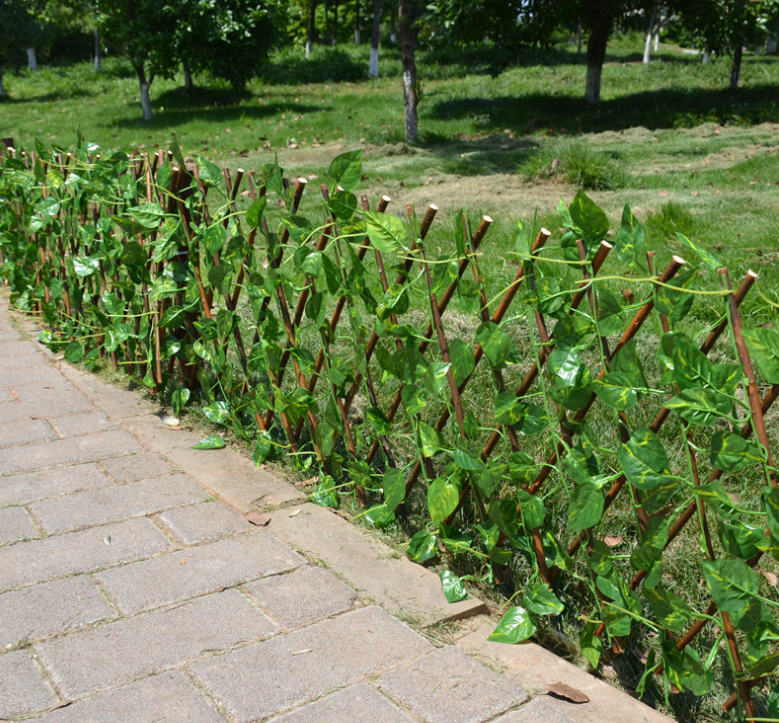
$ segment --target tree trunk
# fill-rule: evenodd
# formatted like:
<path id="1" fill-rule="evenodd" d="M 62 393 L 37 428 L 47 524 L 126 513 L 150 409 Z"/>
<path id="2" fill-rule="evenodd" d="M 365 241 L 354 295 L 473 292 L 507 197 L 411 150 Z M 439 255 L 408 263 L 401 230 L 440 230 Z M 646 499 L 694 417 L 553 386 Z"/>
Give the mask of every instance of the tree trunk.
<path id="1" fill-rule="evenodd" d="M 651 55 L 651 44 L 657 11 L 657 7 L 654 5 L 648 24 L 643 59 L 643 64 L 649 64 Z"/>
<path id="2" fill-rule="evenodd" d="M 29 47 L 26 49 L 28 61 L 28 68 L 32 71 L 36 71 L 38 67 L 36 53 L 34 47 Z"/>
<path id="3" fill-rule="evenodd" d="M 183 70 L 184 88 L 187 93 L 191 93 L 194 88 L 193 80 L 189 66 L 187 62 L 182 62 Z"/>
<path id="4" fill-rule="evenodd" d="M 589 21 L 591 33 L 587 44 L 587 76 L 585 96 L 585 102 L 592 104 L 596 104 L 600 102 L 602 68 L 605 58 L 607 44 L 611 32 L 613 20 L 613 10 L 605 7 L 600 3 L 590 3 Z"/>
<path id="5" fill-rule="evenodd" d="M 419 140 L 417 106 L 418 102 L 417 93 L 417 82 L 415 58 L 416 31 L 413 25 L 414 21 L 414 0 L 399 0 L 399 11 L 398 15 L 400 35 L 405 116 L 405 129 L 406 143 L 415 144 Z"/>
<path id="6" fill-rule="evenodd" d="M 704 64 L 708 64 L 712 62 L 711 52 L 708 48 L 704 48 L 702 57 L 702 61 Z"/>
<path id="7" fill-rule="evenodd" d="M 311 0 L 310 5 L 310 11 L 307 35 L 306 48 L 306 59 L 310 59 L 312 53 L 316 30 L 316 11 L 318 0 Z"/>
<path id="8" fill-rule="evenodd" d="M 100 33 L 98 28 L 94 28 L 94 71 L 96 74 L 100 72 L 101 68 L 102 56 Z"/>
<path id="9" fill-rule="evenodd" d="M 659 45 L 660 30 L 658 26 L 658 28 L 654 36 L 654 51 L 658 53 Z"/>
<path id="10" fill-rule="evenodd" d="M 355 14 L 354 37 L 354 41 L 355 45 L 361 45 L 360 20 L 360 0 L 355 0 Z"/>
<path id="11" fill-rule="evenodd" d="M 324 8 L 325 30 L 325 45 L 329 46 L 331 43 L 331 29 L 330 24 L 329 13 L 330 5 L 329 0 L 324 0 Z"/>
<path id="12" fill-rule="evenodd" d="M 396 27 L 397 14 L 391 11 L 390 16 L 390 41 L 393 45 L 397 43 L 397 25 Z"/>
<path id="13" fill-rule="evenodd" d="M 147 79 L 144 68 L 141 66 L 135 68 L 139 83 L 141 103 L 144 121 L 148 121 L 152 119 L 153 114 L 149 91 L 151 80 Z"/>
<path id="14" fill-rule="evenodd" d="M 338 41 L 338 12 L 339 2 L 338 0 L 334 0 L 333 30 L 333 37 L 332 42 L 333 46 L 337 45 Z"/>
<path id="15" fill-rule="evenodd" d="M 732 65 L 730 80 L 730 90 L 736 90 L 738 85 L 742 56 L 742 48 L 741 41 L 739 40 L 734 51 Z"/>
<path id="16" fill-rule="evenodd" d="M 579 23 L 577 29 L 577 55 L 581 55 L 582 49 L 582 44 L 583 30 L 582 25 L 583 24 Z"/>
<path id="17" fill-rule="evenodd" d="M 765 54 L 770 55 L 777 53 L 777 40 L 775 36 L 770 36 L 766 39 L 765 50 Z"/>
<path id="18" fill-rule="evenodd" d="M 0 64 L 0 99 L 5 101 L 6 97 L 6 93 L 4 83 L 4 78 L 2 66 Z"/>
<path id="19" fill-rule="evenodd" d="M 381 0 L 374 0 L 372 22 L 371 45 L 368 75 L 374 78 L 378 77 L 379 73 L 379 59 L 380 37 L 381 14 L 382 6 Z"/>

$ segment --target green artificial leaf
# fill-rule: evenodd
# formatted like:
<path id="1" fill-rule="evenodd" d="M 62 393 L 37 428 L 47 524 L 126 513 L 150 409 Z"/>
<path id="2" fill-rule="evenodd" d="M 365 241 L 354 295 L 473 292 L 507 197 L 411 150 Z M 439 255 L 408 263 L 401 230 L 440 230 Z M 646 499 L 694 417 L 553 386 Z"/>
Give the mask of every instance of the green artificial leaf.
<path id="1" fill-rule="evenodd" d="M 203 412 L 210 421 L 216 424 L 224 424 L 230 419 L 230 410 L 228 404 L 223 401 L 218 401 L 203 407 Z"/>
<path id="2" fill-rule="evenodd" d="M 645 233 L 642 225 L 635 217 L 630 207 L 627 203 L 624 207 L 622 215 L 622 224 L 615 238 L 615 243 L 617 255 L 620 261 L 630 264 L 635 264 L 643 258 L 643 252 Z"/>
<path id="3" fill-rule="evenodd" d="M 355 195 L 348 191 L 338 191 L 330 196 L 327 202 L 327 207 L 339 221 L 346 222 L 351 220 L 357 208 L 357 199 Z"/>
<path id="4" fill-rule="evenodd" d="M 466 599 L 468 596 L 464 583 L 460 578 L 449 571 L 442 571 L 439 574 L 444 594 L 449 603 L 454 603 Z"/>
<path id="5" fill-rule="evenodd" d="M 765 540 L 764 529 L 735 519 L 729 522 L 718 520 L 717 531 L 724 550 L 728 554 L 739 559 L 748 560 L 757 554 L 761 543 Z"/>
<path id="6" fill-rule="evenodd" d="M 644 590 L 655 588 L 662 578 L 663 564 L 663 549 L 648 544 L 644 544 L 636 549 L 631 555 L 630 560 L 631 566 L 636 570 L 642 570 L 647 572 L 644 584 Z"/>
<path id="7" fill-rule="evenodd" d="M 539 471 L 539 467 L 531 456 L 522 452 L 514 452 L 509 455 L 509 474 L 512 480 L 519 484 L 528 484 L 534 480 Z"/>
<path id="8" fill-rule="evenodd" d="M 379 435 L 385 435 L 390 433 L 391 427 L 391 423 L 384 413 L 376 407 L 369 407 L 366 411 L 366 417 L 372 429 Z"/>
<path id="9" fill-rule="evenodd" d="M 743 330 L 743 335 L 746 341 L 749 353 L 768 383 L 773 384 L 779 384 L 779 334 L 775 331 L 759 327 L 757 328 Z"/>
<path id="10" fill-rule="evenodd" d="M 453 453 L 453 462 L 461 469 L 476 471 L 480 471 L 484 468 L 484 464 L 478 457 L 473 455 L 466 449 L 461 447 L 456 447 Z"/>
<path id="11" fill-rule="evenodd" d="M 693 612 L 687 603 L 680 597 L 659 587 L 644 590 L 644 595 L 658 621 L 666 628 L 674 632 L 683 632 Z"/>
<path id="12" fill-rule="evenodd" d="M 215 188 L 221 191 L 224 183 L 222 171 L 216 164 L 201 156 L 197 160 L 200 179 L 206 186 Z"/>
<path id="13" fill-rule="evenodd" d="M 171 404 L 173 413 L 176 417 L 180 416 L 183 409 L 189 400 L 191 392 L 188 388 L 176 388 L 171 395 Z"/>
<path id="14" fill-rule="evenodd" d="M 738 613 L 755 596 L 759 593 L 759 583 L 755 572 L 743 562 L 739 560 L 702 561 L 703 571 L 714 601 L 722 611 L 734 613 Z"/>
<path id="15" fill-rule="evenodd" d="M 76 341 L 70 341 L 66 347 L 64 353 L 65 360 L 72 363 L 77 363 L 84 357 L 84 348 L 82 344 Z"/>
<path id="16" fill-rule="evenodd" d="M 380 505 L 375 505 L 364 513 L 364 519 L 375 528 L 382 529 L 387 527 L 395 522 L 395 516 L 392 510 L 389 509 L 385 503 Z"/>
<path id="17" fill-rule="evenodd" d="M 618 455 L 622 469 L 629 483 L 641 490 L 651 490 L 660 486 L 673 483 L 668 460 L 665 450 L 657 437 L 651 430 L 643 428 L 635 430 L 631 439 L 626 443 L 619 446 Z"/>
<path id="18" fill-rule="evenodd" d="M 404 246 L 403 242 L 407 237 L 407 230 L 401 219 L 391 214 L 365 211 L 366 225 L 369 239 L 374 248 L 383 253 L 394 253 L 400 251 Z"/>
<path id="19" fill-rule="evenodd" d="M 658 287 L 656 291 L 656 306 L 659 313 L 668 317 L 675 322 L 682 321 L 690 311 L 696 295 L 687 292 L 695 288 L 698 277 L 698 269 L 691 269 L 670 280 L 667 285 Z"/>
<path id="20" fill-rule="evenodd" d="M 711 462 L 714 467 L 723 471 L 730 472 L 755 464 L 762 464 L 765 460 L 761 447 L 745 439 L 740 435 L 718 430 L 713 436 L 711 442 Z"/>
<path id="21" fill-rule="evenodd" d="M 779 489 L 771 487 L 763 487 L 762 497 L 763 507 L 767 515 L 767 521 L 768 529 L 775 538 L 779 539 Z"/>
<path id="22" fill-rule="evenodd" d="M 663 639 L 661 643 L 665 668 L 665 676 L 681 691 L 689 690 L 693 695 L 701 696 L 708 692 L 712 684 L 712 674 L 701 662 L 696 652 L 690 646 L 679 650 L 673 640 Z"/>
<path id="23" fill-rule="evenodd" d="M 528 610 L 539 615 L 555 615 L 559 614 L 564 610 L 564 606 L 556 596 L 545 584 L 539 583 L 530 583 L 526 588 L 523 600 L 524 604 Z"/>
<path id="24" fill-rule="evenodd" d="M 594 484 L 579 484 L 573 491 L 570 497 L 568 508 L 568 527 L 570 531 L 576 531 L 588 529 L 598 524 L 603 514 L 605 502 L 604 497 Z"/>
<path id="25" fill-rule="evenodd" d="M 449 449 L 449 448 L 439 432 L 434 428 L 421 421 L 419 423 L 419 429 L 422 446 L 422 452 L 424 456 L 431 457 L 440 451 Z"/>
<path id="26" fill-rule="evenodd" d="M 221 449 L 225 447 L 226 443 L 225 439 L 218 435 L 212 434 L 213 435 L 208 435 L 203 438 L 196 444 L 191 447 L 192 449 L 207 450 Z"/>
<path id="27" fill-rule="evenodd" d="M 481 346 L 492 366 L 496 369 L 502 368 L 508 363 L 516 363 L 520 361 L 512 340 L 498 325 L 490 321 L 479 326 L 476 333 L 476 340 Z"/>
<path id="28" fill-rule="evenodd" d="M 581 652 L 592 668 L 597 668 L 602 653 L 603 645 L 601 638 L 594 634 L 598 624 L 591 622 L 586 622 L 579 638 Z"/>
<path id="29" fill-rule="evenodd" d="M 680 417 L 693 424 L 704 426 L 710 426 L 716 423 L 724 413 L 720 411 L 719 401 L 715 392 L 709 389 L 693 388 L 687 388 L 666 402 L 664 406 L 678 413 Z"/>
<path id="30" fill-rule="evenodd" d="M 589 387 L 607 406 L 618 411 L 624 411 L 632 408 L 637 404 L 638 396 L 631 379 L 622 372 L 610 372 L 601 377 L 591 381 Z"/>
<path id="31" fill-rule="evenodd" d="M 714 508 L 721 517 L 732 517 L 736 514 L 734 510 L 735 505 L 732 499 L 723 486 L 721 481 L 715 479 L 714 481 L 695 487 L 692 491 L 709 505 Z"/>
<path id="32" fill-rule="evenodd" d="M 262 196 L 253 202 L 246 212 L 246 221 L 251 227 L 255 228 L 259 227 L 262 222 L 267 205 L 267 196 Z"/>
<path id="33" fill-rule="evenodd" d="M 221 223 L 213 223 L 204 230 L 203 235 L 203 242 L 208 252 L 212 255 L 219 253 L 224 246 L 227 240 L 227 231 Z"/>
<path id="34" fill-rule="evenodd" d="M 722 265 L 707 251 L 693 242 L 693 241 L 686 236 L 676 231 L 676 237 L 682 244 L 695 253 L 709 270 L 716 272 Z"/>
<path id="35" fill-rule="evenodd" d="M 337 155 L 331 162 L 327 174 L 331 181 L 331 189 L 334 193 L 339 185 L 346 191 L 353 191 L 360 184 L 362 173 L 361 158 L 362 160 L 362 148 Z"/>
<path id="36" fill-rule="evenodd" d="M 528 531 L 542 526 L 546 516 L 546 510 L 543 501 L 536 495 L 521 489 L 517 491 L 519 511 L 522 523 Z"/>
<path id="37" fill-rule="evenodd" d="M 384 473 L 382 485 L 385 504 L 389 511 L 393 511 L 404 501 L 406 493 L 406 482 L 405 477 L 401 471 L 395 468 L 390 468 Z"/>
<path id="38" fill-rule="evenodd" d="M 517 644 L 531 637 L 536 632 L 536 627 L 526 609 L 520 606 L 514 606 L 507 611 L 501 619 L 493 632 L 488 638 L 489 641 L 511 644 Z"/>
<path id="39" fill-rule="evenodd" d="M 457 487 L 444 478 L 437 478 L 428 486 L 427 497 L 428 510 L 434 524 L 438 525 L 445 521 L 455 510 L 459 503 L 459 493 Z"/>
<path id="40" fill-rule="evenodd" d="M 310 501 L 318 505 L 325 507 L 338 508 L 338 502 L 336 484 L 332 476 L 326 474 L 322 480 L 310 496 Z"/>
<path id="41" fill-rule="evenodd" d="M 455 338 L 449 345 L 449 352 L 455 384 L 459 387 L 471 374 L 475 367 L 474 355 L 469 345 L 461 339 Z"/>
<path id="42" fill-rule="evenodd" d="M 438 540 L 436 536 L 425 530 L 420 530 L 412 537 L 407 548 L 407 556 L 414 562 L 421 563 L 436 556 Z"/>
<path id="43" fill-rule="evenodd" d="M 99 257 L 81 256 L 72 258 L 74 268 L 76 275 L 83 278 L 91 276 L 99 270 L 100 264 Z"/>
<path id="44" fill-rule="evenodd" d="M 525 418 L 527 411 L 527 407 L 513 392 L 504 392 L 497 395 L 495 403 L 495 420 L 498 424 L 509 425 L 509 426 L 517 424 Z"/>
<path id="45" fill-rule="evenodd" d="M 609 228 L 608 218 L 601 208 L 581 190 L 579 190 L 570 205 L 569 210 L 571 219 L 576 227 L 582 231 L 582 237 L 589 252 L 607 236 Z"/>
<path id="46" fill-rule="evenodd" d="M 150 202 L 128 209 L 128 213 L 132 215 L 137 222 L 147 229 L 154 229 L 158 228 L 164 219 L 165 213 L 161 206 L 158 203 Z"/>
<path id="47" fill-rule="evenodd" d="M 451 363 L 446 363 L 439 361 L 434 361 L 429 364 L 427 370 L 424 381 L 424 385 L 427 392 L 434 398 L 438 396 L 447 384 L 447 373 L 451 367 Z"/>

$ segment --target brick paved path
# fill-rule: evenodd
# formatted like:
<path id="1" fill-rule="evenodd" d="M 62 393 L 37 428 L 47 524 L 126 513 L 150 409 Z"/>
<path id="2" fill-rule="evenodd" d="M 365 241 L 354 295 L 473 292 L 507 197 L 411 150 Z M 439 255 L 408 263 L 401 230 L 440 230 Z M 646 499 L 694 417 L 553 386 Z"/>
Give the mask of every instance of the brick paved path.
<path id="1" fill-rule="evenodd" d="M 111 419 L 50 364 L 36 342 L 23 340 L 11 323 L 5 300 L 0 298 L 0 720 L 31 718 L 49 723 L 163 723 L 273 720 L 279 723 L 411 723 L 571 721 L 543 697 L 532 700 L 514 680 L 491 671 L 455 646 L 441 647 L 365 599 L 325 569 L 312 565 L 267 530 L 255 528 L 162 456 L 145 448 L 134 435 Z"/>

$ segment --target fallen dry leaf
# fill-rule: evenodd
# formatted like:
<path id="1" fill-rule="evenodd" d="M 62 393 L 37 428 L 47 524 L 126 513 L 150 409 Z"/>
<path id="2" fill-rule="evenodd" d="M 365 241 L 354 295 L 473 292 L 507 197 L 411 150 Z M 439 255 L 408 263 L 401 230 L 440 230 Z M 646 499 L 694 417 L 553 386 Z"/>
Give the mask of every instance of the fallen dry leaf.
<path id="1" fill-rule="evenodd" d="M 779 579 L 775 573 L 760 569 L 760 571 L 772 587 L 777 587 L 777 584 L 779 584 Z"/>
<path id="2" fill-rule="evenodd" d="M 550 685 L 544 692 L 555 697 L 559 697 L 574 703 L 580 704 L 588 702 L 590 700 L 588 696 L 580 691 L 562 682 L 557 682 Z"/>
<path id="3" fill-rule="evenodd" d="M 624 536 L 604 536 L 604 541 L 607 546 L 612 547 L 616 546 L 622 543 L 624 539 Z"/>
<path id="4" fill-rule="evenodd" d="M 258 526 L 267 526 L 270 522 L 272 518 L 270 516 L 261 513 L 257 511 L 251 511 L 247 514 L 246 519 L 252 524 Z"/>
<path id="5" fill-rule="evenodd" d="M 290 519 L 291 517 L 295 517 L 300 514 L 301 511 L 299 507 L 298 509 L 290 513 L 289 515 Z"/>
<path id="6" fill-rule="evenodd" d="M 304 649 L 302 650 L 289 653 L 293 656 L 295 656 L 305 654 L 312 652 L 313 652 L 313 649 Z"/>

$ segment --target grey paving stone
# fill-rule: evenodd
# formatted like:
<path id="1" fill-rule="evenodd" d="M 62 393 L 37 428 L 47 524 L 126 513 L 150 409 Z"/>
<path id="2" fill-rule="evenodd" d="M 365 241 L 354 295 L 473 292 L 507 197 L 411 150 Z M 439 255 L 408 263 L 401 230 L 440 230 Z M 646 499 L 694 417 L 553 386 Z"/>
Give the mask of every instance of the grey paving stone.
<path id="1" fill-rule="evenodd" d="M 68 439 L 63 439 L 0 450 L 0 468 L 6 474 L 42 469 L 100 460 L 109 457 L 113 457 L 141 450 L 139 446 L 132 436 L 123 431 L 108 431 L 102 433 Z"/>
<path id="2" fill-rule="evenodd" d="M 104 431 L 117 428 L 102 411 L 98 411 L 75 414 L 68 416 L 56 418 L 51 423 L 61 437 L 67 438 Z"/>
<path id="3" fill-rule="evenodd" d="M 0 385 L 0 404 L 8 402 L 14 398 L 9 390 L 7 386 Z M 2 408 L 0 408 L 0 419 L 2 416 Z"/>
<path id="4" fill-rule="evenodd" d="M 560 711 L 543 698 L 537 698 L 532 701 L 518 710 L 511 712 L 496 719 L 494 723 L 577 723 L 574 719 L 566 715 Z"/>
<path id="5" fill-rule="evenodd" d="M 44 709 L 56 703 L 56 699 L 44 684 L 40 674 L 36 669 L 26 651 L 15 651 L 0 656 L 0 720 L 13 719 L 17 718 L 33 711 Z"/>
<path id="6" fill-rule="evenodd" d="M 5 357 L 21 355 L 37 355 L 38 351 L 35 343 L 30 341 L 22 340 L 15 340 L 13 341 L 5 341 L 0 347 L 0 357 Z"/>
<path id="7" fill-rule="evenodd" d="M 0 448 L 9 447 L 48 440 L 57 439 L 57 435 L 53 428 L 46 420 L 34 419 L 23 419 L 5 424 L 0 423 Z M 0 406 L 0 419 L 2 419 L 3 406 Z"/>
<path id="8" fill-rule="evenodd" d="M 381 677 L 378 682 L 379 687 L 389 696 L 429 723 L 482 723 L 527 700 L 527 694 L 522 688 L 475 661 L 454 646 L 435 651 L 419 660 L 405 664 Z"/>
<path id="9" fill-rule="evenodd" d="M 89 463 L 62 468 L 46 470 L 9 476 L 0 476 L 0 505 L 25 504 L 57 495 L 74 493 L 82 490 L 95 489 L 111 485 L 113 480 L 100 471 L 96 464 Z"/>
<path id="10" fill-rule="evenodd" d="M 173 466 L 166 462 L 156 454 L 142 452 L 137 454 L 103 460 L 102 467 L 119 482 L 134 482 L 170 474 Z"/>
<path id="11" fill-rule="evenodd" d="M 93 409 L 91 402 L 83 395 L 75 391 L 63 392 L 55 397 L 38 397 L 29 399 L 25 401 L 13 401 L 9 407 L 3 409 L 3 421 L 8 422 L 20 419 L 31 418 L 55 418 Z M 22 370 L 27 377 L 34 375 L 36 379 L 40 376 L 52 383 L 58 383 L 62 379 L 49 366 L 44 369 L 0 370 L 4 384 L 13 385 L 13 377 L 20 377 Z"/>
<path id="12" fill-rule="evenodd" d="M 98 569 L 131 561 L 169 549 L 173 544 L 148 519 L 143 518 L 32 541 L 0 548 L 0 592 L 25 585 Z"/>
<path id="13" fill-rule="evenodd" d="M 213 706 L 180 671 L 169 671 L 77 702 L 67 707 L 56 710 L 37 719 L 38 723 L 224 723 L 224 718 L 216 712 Z"/>
<path id="14" fill-rule="evenodd" d="M 190 545 L 217 539 L 221 537 L 245 531 L 251 528 L 249 523 L 239 515 L 233 512 L 219 502 L 213 501 L 169 510 L 160 515 L 160 519 L 173 534 L 185 544 Z"/>
<path id="15" fill-rule="evenodd" d="M 71 384 L 64 379 L 60 377 L 57 382 L 49 381 L 44 384 L 36 382 L 28 384 L 21 384 L 13 387 L 16 396 L 23 402 L 34 400 L 54 398 L 69 394 L 77 394 L 78 392 Z"/>
<path id="16" fill-rule="evenodd" d="M 0 545 L 38 537 L 38 533 L 26 511 L 21 507 L 10 507 L 0 509 Z"/>
<path id="17" fill-rule="evenodd" d="M 369 685 L 365 683 L 358 684 L 334 693 L 285 715 L 271 719 L 270 723 L 343 723 L 361 721 L 373 723 L 414 723 L 411 719 Z"/>
<path id="18" fill-rule="evenodd" d="M 224 539 L 216 542 L 173 553 L 100 573 L 97 578 L 109 592 L 123 613 L 130 614 L 163 606 L 167 604 L 291 569 L 305 564 L 305 560 L 264 531 L 257 531 L 248 535 Z"/>
<path id="19" fill-rule="evenodd" d="M 50 368 L 45 359 L 41 354 L 36 352 L 20 355 L 12 355 L 4 356 L 0 355 L 0 370 L 23 370 L 35 367 L 39 369 L 46 367 Z M 4 383 L 14 383 L 9 381 Z"/>
<path id="20" fill-rule="evenodd" d="M 356 597 L 355 592 L 327 571 L 319 567 L 305 566 L 287 574 L 268 577 L 247 585 L 246 589 L 258 600 L 269 615 L 287 629 L 297 628 L 350 609 Z"/>
<path id="21" fill-rule="evenodd" d="M 63 532 L 83 527 L 121 519 L 148 515 L 173 507 L 195 503 L 206 498 L 207 493 L 185 475 L 171 475 L 171 476 L 124 485 L 87 491 L 46 500 L 33 504 L 30 508 L 47 533 Z"/>
<path id="22" fill-rule="evenodd" d="M 259 720 L 325 694 L 337 688 L 358 682 L 366 676 L 390 668 L 430 650 L 430 643 L 378 607 L 369 607 L 281 636 L 193 665 L 191 671 L 197 680 L 241 723 Z"/>
<path id="23" fill-rule="evenodd" d="M 65 697 L 77 698 L 196 659 L 208 653 L 223 650 L 273 634 L 277 627 L 235 589 L 202 597 L 183 605 L 121 620 L 34 646 L 38 658 L 51 673 L 54 683 Z"/>
<path id="24" fill-rule="evenodd" d="M 24 640 L 34 642 L 49 636 L 80 627 L 97 621 L 114 617 L 114 612 L 86 577 L 77 576 L 51 582 L 0 595 L 0 647 L 17 644 Z"/>

